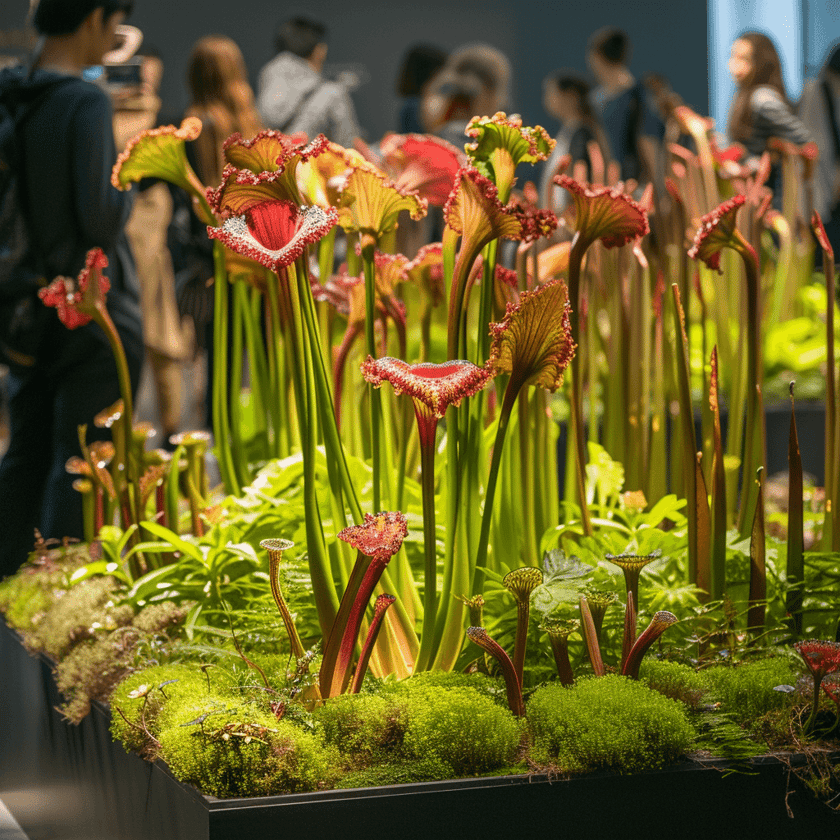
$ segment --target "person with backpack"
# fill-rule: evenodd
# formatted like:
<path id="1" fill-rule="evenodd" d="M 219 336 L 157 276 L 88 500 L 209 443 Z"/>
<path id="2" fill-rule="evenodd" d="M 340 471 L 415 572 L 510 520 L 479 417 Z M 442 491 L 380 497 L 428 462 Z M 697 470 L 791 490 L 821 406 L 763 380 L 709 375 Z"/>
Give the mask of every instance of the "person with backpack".
<path id="1" fill-rule="evenodd" d="M 591 36 L 588 46 L 587 61 L 598 82 L 598 87 L 592 92 L 592 105 L 608 140 L 612 159 L 619 162 L 622 180 L 633 179 L 642 184 L 655 180 L 659 147 L 664 134 L 664 125 L 649 102 L 644 85 L 633 76 L 628 67 L 630 44 L 627 34 L 621 29 L 607 27 L 596 32 Z"/>
<path id="2" fill-rule="evenodd" d="M 348 90 L 341 82 L 323 80 L 321 72 L 327 53 L 327 31 L 323 23 L 296 16 L 281 25 L 276 39 L 277 55 L 260 71 L 257 104 L 267 126 L 287 134 L 304 133 L 311 139 L 322 133 L 335 143 L 350 148 L 360 132 L 354 106 Z"/>
<path id="3" fill-rule="evenodd" d="M 99 65 L 115 42 L 115 30 L 132 10 L 132 0 L 40 0 L 32 21 L 41 38 L 30 68 L 9 68 L 0 75 L 0 103 L 3 109 L 3 171 L 7 177 L 3 197 L 17 196 L 16 225 L 4 225 L 0 237 L 1 266 L 0 309 L 6 316 L 0 324 L 0 348 L 11 371 L 7 380 L 10 432 L 9 446 L 0 466 L 0 578 L 17 570 L 32 549 L 35 527 L 47 538 L 82 537 L 82 501 L 64 467 L 69 457 L 80 454 L 78 427 L 86 423 L 88 440 L 107 437 L 108 431 L 94 427 L 94 415 L 116 402 L 120 394 L 116 366 L 105 335 L 94 323 L 69 331 L 37 298 L 37 291 L 57 276 L 77 278 L 89 249 L 100 246 L 110 261 L 105 273 L 111 284 L 106 304 L 123 341 L 135 389 L 143 353 L 138 287 L 124 227 L 134 195 L 116 190 L 109 180 L 116 157 L 110 97 L 99 87 L 81 77 L 87 67 Z"/>

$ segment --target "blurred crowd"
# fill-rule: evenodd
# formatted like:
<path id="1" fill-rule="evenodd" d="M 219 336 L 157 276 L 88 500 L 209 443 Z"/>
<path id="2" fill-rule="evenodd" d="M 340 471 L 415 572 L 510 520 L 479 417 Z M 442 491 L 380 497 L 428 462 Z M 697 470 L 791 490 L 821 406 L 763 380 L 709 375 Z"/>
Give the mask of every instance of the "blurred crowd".
<path id="1" fill-rule="evenodd" d="M 21 290 L 32 277 L 78 276 L 87 249 L 99 245 L 108 256 L 109 306 L 125 346 L 135 387 L 144 364 L 154 380 L 159 424 L 165 441 L 182 428 L 185 365 L 211 345 L 213 249 L 186 193 L 163 182 L 144 182 L 127 193 L 112 188 L 109 176 L 118 151 L 137 132 L 195 115 L 204 125 L 200 137 L 187 145 L 190 161 L 201 182 L 214 187 L 222 180 L 224 139 L 237 132 L 248 139 L 264 128 L 312 138 L 322 133 L 342 146 L 375 155 L 377 148 L 357 120 L 350 78 L 323 75 L 330 35 L 324 22 L 298 17 L 283 21 L 276 32 L 276 56 L 260 71 L 257 90 L 251 90 L 240 46 L 222 34 L 202 38 L 192 47 L 187 80 L 190 102 L 185 114 L 171 114 L 158 95 L 167 59 L 125 22 L 133 8 L 130 0 L 41 0 L 32 19 L 41 40 L 27 67 L 7 69 L 0 78 L 0 97 L 18 141 L 18 195 L 32 247 L 15 268 L 18 286 L 0 285 L 0 339 L 8 368 L 6 406 L 10 427 L 10 446 L 0 468 L 0 510 L 4 519 L 20 523 L 21 540 L 5 542 L 4 555 L 19 558 L 36 522 L 50 537 L 78 532 L 78 506 L 63 466 L 78 449 L 76 425 L 87 422 L 94 437 L 93 415 L 118 397 L 117 383 L 109 367 L 111 353 L 93 328 L 70 332 L 41 317 L 19 324 Z M 608 27 L 593 34 L 586 50 L 591 77 L 560 68 L 543 80 L 543 106 L 554 121 L 556 147 L 536 178 L 535 193 L 542 205 L 562 214 L 568 194 L 552 182 L 561 165 L 583 180 L 621 181 L 638 196 L 651 184 L 655 202 L 667 202 L 665 151 L 673 144 L 693 144 L 678 113 L 683 101 L 662 75 L 634 76 L 630 40 L 624 31 Z M 739 149 L 729 163 L 739 174 L 755 169 L 773 137 L 800 147 L 814 141 L 820 154 L 814 170 L 795 173 L 810 180 L 801 193 L 821 213 L 836 249 L 840 244 L 840 46 L 832 50 L 818 78 L 808 82 L 798 108 L 787 96 L 778 55 L 772 41 L 761 33 L 744 33 L 732 45 L 729 70 L 738 88 L 718 148 Z M 467 123 L 475 116 L 514 111 L 511 61 L 491 45 L 473 43 L 449 52 L 431 44 L 417 44 L 405 54 L 395 86 L 402 103 L 393 128 L 396 133 L 428 133 L 463 148 Z M 774 158 L 769 180 L 777 205 L 782 196 L 782 168 Z M 439 237 L 441 222 L 429 217 L 427 238 Z M 14 562 L 1 559 L 0 574 Z"/>

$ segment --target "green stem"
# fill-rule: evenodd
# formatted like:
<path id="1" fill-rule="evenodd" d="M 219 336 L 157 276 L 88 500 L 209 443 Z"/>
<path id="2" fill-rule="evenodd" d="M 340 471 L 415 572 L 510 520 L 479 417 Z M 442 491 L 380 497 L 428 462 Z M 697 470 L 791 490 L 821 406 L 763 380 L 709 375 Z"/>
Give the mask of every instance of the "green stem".
<path id="1" fill-rule="evenodd" d="M 304 273 L 305 269 L 297 272 L 299 293 L 304 317 L 310 339 L 310 348 L 314 362 L 313 369 L 317 404 L 324 437 L 324 442 L 327 458 L 335 463 L 338 470 L 341 486 L 355 524 L 361 524 L 364 518 L 350 474 L 333 407 L 333 397 L 330 387 L 326 365 L 322 352 L 318 325 L 309 283 Z"/>
<path id="2" fill-rule="evenodd" d="M 371 421 L 371 446 L 373 477 L 373 513 L 378 512 L 381 508 L 381 455 L 380 442 L 381 420 L 381 393 L 371 385 L 368 385 Z M 362 255 L 365 283 L 365 304 L 366 308 L 365 325 L 366 349 L 368 354 L 375 359 L 377 355 L 375 340 L 375 303 L 376 293 L 374 260 L 375 246 L 371 244 L 362 247 Z"/>
<path id="3" fill-rule="evenodd" d="M 432 659 L 437 603 L 437 562 L 435 508 L 434 463 L 435 457 L 434 434 L 431 441 L 421 442 L 421 478 L 424 540 L 425 573 L 424 582 L 424 611 L 420 650 L 417 661 L 417 670 L 424 670 Z"/>
<path id="4" fill-rule="evenodd" d="M 570 431 L 574 444 L 575 463 L 578 497 L 581 510 L 581 520 L 584 536 L 592 536 L 592 527 L 586 497 L 585 472 L 586 455 L 583 428 L 581 374 L 579 362 L 576 355 L 572 360 L 569 367 L 571 382 Z M 580 343 L 580 282 L 582 261 L 589 244 L 576 232 L 570 253 L 568 274 L 569 284 L 569 299 L 572 309 L 571 317 L 572 337 L 576 342 Z"/>
<path id="5" fill-rule="evenodd" d="M 475 565 L 475 573 L 472 594 L 482 594 L 484 589 L 485 575 L 478 572 L 486 568 L 490 528 L 492 517 L 493 505 L 505 438 L 512 410 L 522 385 L 510 380 L 506 389 L 500 412 L 490 468 L 488 476 Z"/>
<path id="6" fill-rule="evenodd" d="M 230 448 L 226 445 L 230 437 L 229 408 L 229 396 L 227 386 L 228 354 L 228 283 L 224 257 L 224 246 L 217 239 L 213 243 L 214 265 L 214 319 L 213 342 L 214 366 L 212 387 L 213 425 L 213 432 L 220 472 L 226 493 L 238 496 L 241 490 L 238 482 Z"/>
<path id="7" fill-rule="evenodd" d="M 293 377 L 303 458 L 305 524 L 309 565 L 317 611 L 322 632 L 326 635 L 333 623 L 338 607 L 338 602 L 326 547 L 317 497 L 315 466 L 316 455 L 314 390 L 310 378 L 310 369 L 295 268 L 290 264 L 287 269 L 288 280 L 287 284 L 292 311 Z"/>

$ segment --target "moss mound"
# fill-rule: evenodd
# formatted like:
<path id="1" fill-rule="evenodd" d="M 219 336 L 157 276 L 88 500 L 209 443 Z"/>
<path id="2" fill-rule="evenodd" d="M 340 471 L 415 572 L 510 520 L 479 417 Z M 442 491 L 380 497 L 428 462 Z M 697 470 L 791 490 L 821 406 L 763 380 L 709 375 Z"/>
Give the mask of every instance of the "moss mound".
<path id="1" fill-rule="evenodd" d="M 445 689 L 470 689 L 497 702 L 501 705 L 507 707 L 507 700 L 505 686 L 503 680 L 480 673 L 467 674 L 458 672 L 431 671 L 420 673 L 400 682 L 384 684 L 380 690 L 381 694 L 402 694 L 415 691 L 425 691 L 430 687 Z"/>
<path id="2" fill-rule="evenodd" d="M 27 638 L 27 644 L 59 660 L 66 656 L 73 647 L 83 641 L 95 638 L 99 629 L 111 630 L 130 624 L 135 615 L 133 609 L 127 605 L 117 606 L 112 599 L 118 583 L 111 577 L 99 577 L 85 580 L 65 590 L 58 590 L 52 607 Z"/>
<path id="3" fill-rule="evenodd" d="M 133 673 L 121 682 L 114 691 L 110 700 L 112 711 L 111 731 L 114 738 L 121 741 L 129 750 L 135 750 L 145 754 L 155 754 L 153 743 L 143 730 L 155 737 L 161 732 L 160 716 L 164 707 L 171 703 L 170 717 L 182 705 L 201 708 L 210 696 L 220 697 L 231 685 L 229 677 L 216 669 L 210 669 L 208 676 L 196 667 L 180 664 L 170 664 L 150 667 Z M 233 704 L 233 697 L 225 694 L 226 700 Z"/>
<path id="4" fill-rule="evenodd" d="M 665 660 L 646 659 L 641 663 L 640 674 L 640 679 L 651 688 L 672 699 L 678 700 L 692 708 L 696 708 L 699 704 L 707 686 L 702 675 L 689 666 L 684 664 Z"/>
<path id="5" fill-rule="evenodd" d="M 208 698 L 204 713 L 189 721 L 175 721 L 160 733 L 160 754 L 180 780 L 197 785 L 205 794 L 221 798 L 240 796 L 260 796 L 314 790 L 333 786 L 336 778 L 337 755 L 314 735 L 272 715 L 249 706 L 225 709 L 223 698 Z"/>
<path id="6" fill-rule="evenodd" d="M 424 758 L 401 761 L 373 766 L 346 774 L 335 787 L 344 789 L 354 788 L 377 787 L 457 778 L 457 774 L 450 765 L 435 755 Z"/>
<path id="7" fill-rule="evenodd" d="M 441 689 L 429 687 L 425 689 L 415 688 L 405 693 L 408 723 L 403 744 L 407 753 L 419 758 L 433 756 L 449 765 L 460 775 L 472 775 L 492 770 L 513 760 L 521 739 L 522 725 L 510 712 L 489 698 L 470 688 Z"/>
<path id="8" fill-rule="evenodd" d="M 367 694 L 339 696 L 326 701 L 324 705 L 316 709 L 314 715 L 318 728 L 326 742 L 333 745 L 343 754 L 365 762 L 389 749 L 398 748 L 402 742 L 406 726 L 406 712 L 404 706 L 383 697 Z"/>
<path id="9" fill-rule="evenodd" d="M 778 685 L 795 685 L 803 669 L 790 660 L 780 657 L 762 659 L 732 667 L 725 666 L 709 668 L 701 673 L 709 694 L 721 703 L 722 710 L 743 725 L 748 725 L 769 712 L 783 708 L 792 702 L 792 695 L 774 690 Z"/>
<path id="10" fill-rule="evenodd" d="M 538 689 L 528 703 L 528 719 L 534 740 L 532 756 L 536 762 L 558 765 L 563 771 L 581 773 L 604 769 L 627 773 L 665 766 L 683 754 L 691 747 L 695 734 L 682 705 L 626 677 L 608 675 L 600 678 L 583 680 L 571 687 L 551 685 Z"/>

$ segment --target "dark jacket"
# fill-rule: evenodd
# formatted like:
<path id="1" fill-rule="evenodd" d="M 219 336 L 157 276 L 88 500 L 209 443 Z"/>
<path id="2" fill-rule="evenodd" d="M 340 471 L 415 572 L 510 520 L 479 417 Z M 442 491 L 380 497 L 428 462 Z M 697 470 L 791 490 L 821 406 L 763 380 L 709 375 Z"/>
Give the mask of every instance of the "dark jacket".
<path id="1" fill-rule="evenodd" d="M 110 101 L 104 91 L 90 82 L 38 69 L 28 77 L 24 68 L 11 68 L 0 73 L 0 96 L 13 107 L 21 108 L 38 100 L 21 127 L 20 147 L 23 158 L 18 172 L 21 200 L 28 223 L 34 263 L 47 282 L 59 275 L 75 277 L 84 266 L 87 250 L 100 246 L 110 261 L 105 273 L 112 284 L 108 297 L 109 310 L 129 353 L 142 353 L 142 342 L 138 286 L 131 252 L 123 230 L 132 205 L 132 194 L 119 191 L 110 184 L 111 170 L 116 158 Z M 83 327 L 106 340 L 98 326 Z M 56 319 L 48 332 L 65 329 Z"/>

